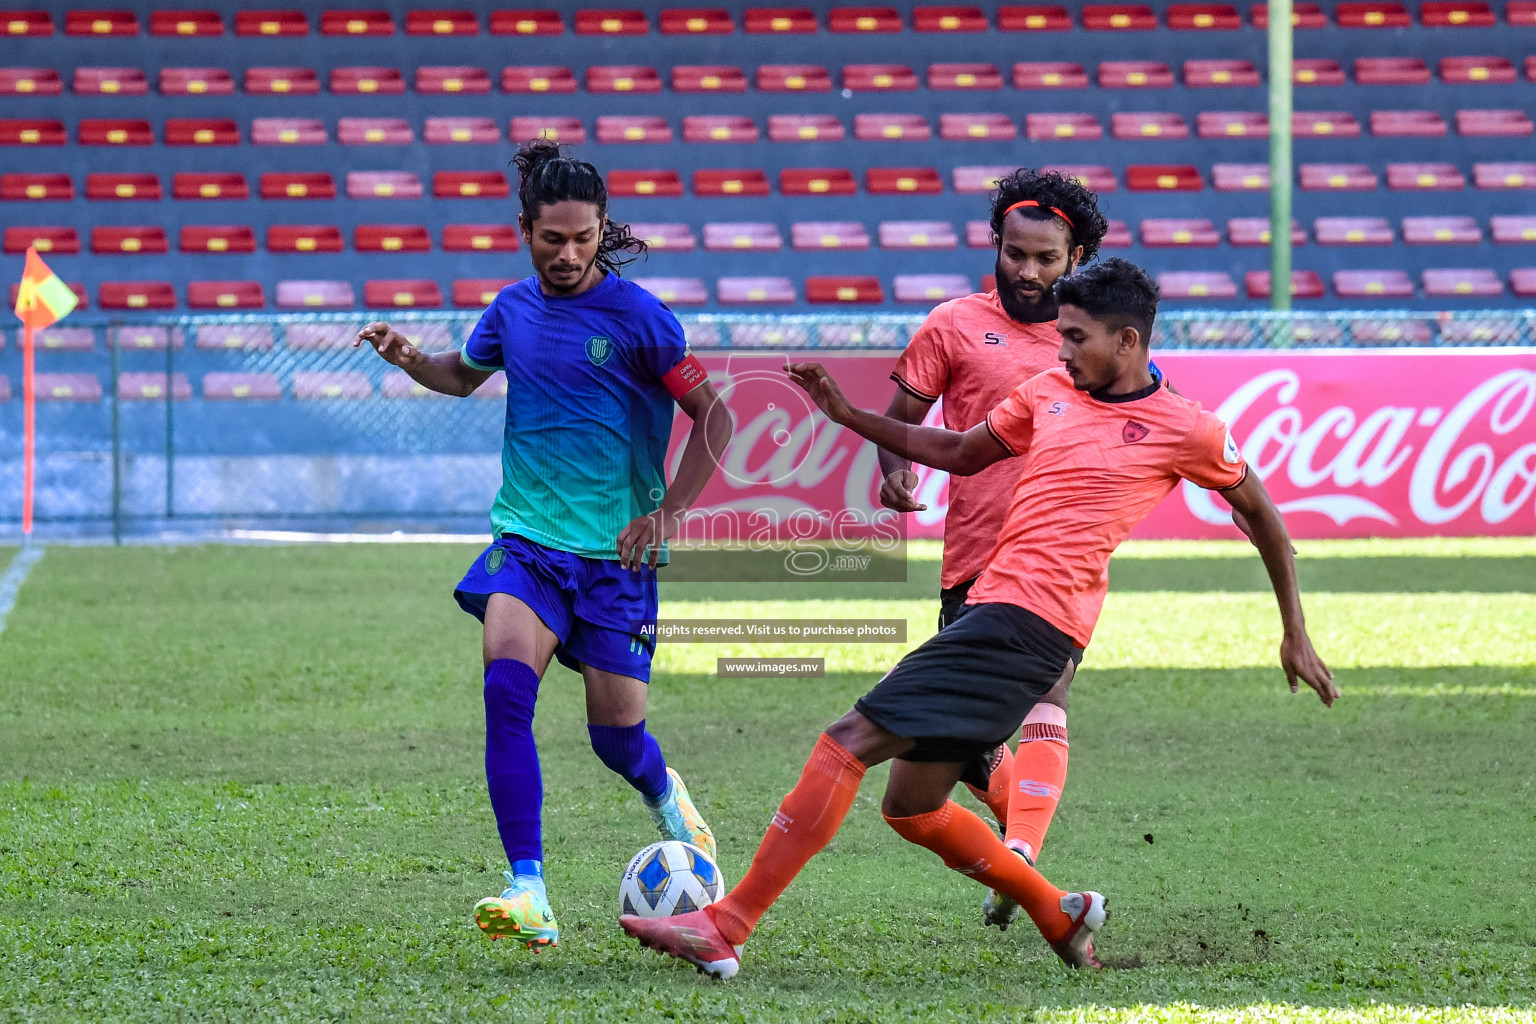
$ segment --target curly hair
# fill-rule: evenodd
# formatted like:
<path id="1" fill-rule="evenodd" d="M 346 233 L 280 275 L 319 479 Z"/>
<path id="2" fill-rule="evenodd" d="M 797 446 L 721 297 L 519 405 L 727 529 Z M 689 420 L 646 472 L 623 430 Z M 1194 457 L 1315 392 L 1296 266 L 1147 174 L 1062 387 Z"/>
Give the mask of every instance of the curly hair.
<path id="1" fill-rule="evenodd" d="M 569 200 L 590 203 L 597 207 L 599 218 L 607 218 L 608 196 L 602 176 L 592 164 L 563 154 L 560 145 L 547 139 L 539 139 L 521 144 L 512 162 L 519 173 L 518 195 L 523 212 L 530 222 L 536 220 L 544 205 Z M 602 269 L 617 274 L 636 257 L 623 258 L 615 254 L 626 252 L 641 256 L 649 252 L 646 243 L 632 234 L 628 225 L 607 219 L 595 261 Z"/>
<path id="2" fill-rule="evenodd" d="M 1108 226 L 1097 205 L 1098 196 L 1075 180 L 1053 171 L 1038 171 L 1028 168 L 1021 168 L 998 180 L 997 187 L 991 196 L 992 207 L 990 220 L 994 238 L 1000 240 L 1005 216 L 1010 207 L 1022 201 L 1034 201 L 1040 205 L 1019 211 L 1031 219 L 1048 220 L 1056 218 L 1053 207 L 1065 215 L 1073 244 L 1083 248 L 1081 263 L 1086 264 L 1096 257 Z"/>

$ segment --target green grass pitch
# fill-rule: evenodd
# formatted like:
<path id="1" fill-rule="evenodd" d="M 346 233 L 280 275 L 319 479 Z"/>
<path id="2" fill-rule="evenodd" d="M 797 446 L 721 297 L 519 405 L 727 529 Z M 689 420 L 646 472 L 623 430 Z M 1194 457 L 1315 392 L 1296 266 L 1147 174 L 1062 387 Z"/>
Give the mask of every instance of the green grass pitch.
<path id="1" fill-rule="evenodd" d="M 466 546 L 52 548 L 32 572 L 0 642 L 0 1021 L 928 1021 L 1483 1021 L 1536 1020 L 1536 541 L 1301 543 L 1300 569 L 1312 633 L 1345 693 L 1335 710 L 1287 691 L 1275 661 L 1279 624 L 1256 557 L 1244 544 L 1132 544 L 1116 558 L 1106 612 L 1073 691 L 1071 777 L 1040 866 L 1058 884 L 1104 890 L 1114 913 L 1099 947 L 1113 969 L 1094 975 L 1065 971 L 1027 925 L 1002 934 L 980 926 L 981 888 L 893 835 L 877 814 L 885 771 L 873 770 L 843 830 L 769 914 L 733 983 L 713 983 L 628 941 L 615 925 L 618 875 L 632 852 L 655 838 L 637 797 L 589 753 L 577 677 L 557 667 L 546 678 L 536 724 L 546 777 L 548 882 L 563 932 L 560 949 L 539 956 L 482 938 L 470 920 L 475 899 L 499 891 L 503 863 L 483 787 L 478 625 L 451 603 L 450 589 L 475 552 Z M 650 723 L 716 830 L 727 879 L 737 879 L 820 729 L 850 706 L 903 649 L 892 645 L 738 648 L 673 645 L 660 653 Z M 912 644 L 929 634 L 936 609 L 936 549 L 918 545 L 908 584 L 861 587 L 665 585 L 664 617 L 906 617 Z M 826 655 L 827 679 L 726 682 L 713 676 L 717 655 Z"/>

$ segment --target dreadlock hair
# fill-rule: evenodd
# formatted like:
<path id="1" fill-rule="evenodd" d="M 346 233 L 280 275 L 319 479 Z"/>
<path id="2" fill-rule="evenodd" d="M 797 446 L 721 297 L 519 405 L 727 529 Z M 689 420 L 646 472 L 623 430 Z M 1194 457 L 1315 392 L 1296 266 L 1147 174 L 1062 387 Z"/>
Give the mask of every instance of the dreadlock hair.
<path id="1" fill-rule="evenodd" d="M 607 218 L 608 196 L 602 176 L 592 164 L 563 154 L 560 145 L 548 139 L 537 139 L 521 145 L 512 161 L 519 172 L 518 195 L 523 213 L 530 223 L 537 219 L 544 205 L 570 200 L 594 204 L 605 225 L 595 261 L 604 270 L 616 274 L 635 259 L 616 256 L 623 251 L 643 256 L 648 250 L 646 243 L 632 234 L 628 225 Z"/>
<path id="2" fill-rule="evenodd" d="M 1065 216 L 1073 245 L 1083 248 L 1082 265 L 1095 259 L 1108 226 L 1097 205 L 1097 195 L 1072 179 L 1055 172 L 1020 168 L 999 180 L 991 197 L 992 205 L 990 221 L 995 241 L 1001 239 L 1004 220 L 1009 208 L 1022 201 L 1032 201 L 1039 204 L 1019 211 L 1028 218 L 1042 221 L 1063 219 L 1053 212 L 1053 207 Z"/>
<path id="3" fill-rule="evenodd" d="M 1149 345 L 1160 296 L 1158 287 L 1142 268 L 1127 260 L 1116 257 L 1072 275 L 1059 278 L 1054 287 L 1057 304 L 1077 307 L 1116 332 L 1130 325 L 1138 330 L 1143 348 Z"/>

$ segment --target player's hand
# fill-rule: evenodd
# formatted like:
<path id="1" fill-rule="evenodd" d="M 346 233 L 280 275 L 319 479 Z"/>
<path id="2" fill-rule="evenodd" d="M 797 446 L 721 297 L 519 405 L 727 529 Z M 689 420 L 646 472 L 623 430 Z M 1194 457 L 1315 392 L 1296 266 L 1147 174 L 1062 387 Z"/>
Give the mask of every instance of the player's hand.
<path id="1" fill-rule="evenodd" d="M 1315 651 L 1309 638 L 1304 631 L 1296 635 L 1288 634 L 1281 640 L 1280 657 L 1292 693 L 1298 692 L 1298 679 L 1304 681 L 1315 691 L 1326 706 L 1331 707 L 1340 694 L 1333 682 L 1333 675 Z"/>
<path id="2" fill-rule="evenodd" d="M 885 477 L 879 496 L 882 506 L 902 513 L 926 510 L 927 506 L 915 500 L 914 491 L 919 481 L 917 474 L 909 469 L 901 469 L 893 472 Z"/>
<path id="3" fill-rule="evenodd" d="M 839 424 L 846 423 L 852 416 L 853 408 L 836 383 L 820 363 L 793 363 L 784 367 L 792 380 L 806 392 L 829 419 Z"/>
<path id="4" fill-rule="evenodd" d="M 616 546 L 620 564 L 627 570 L 636 571 L 647 564 L 653 569 L 658 565 L 662 544 L 674 537 L 680 528 L 681 516 L 658 509 L 630 522 L 619 535 Z"/>
<path id="5" fill-rule="evenodd" d="M 384 360 L 402 368 L 407 368 L 422 358 L 420 351 L 386 323 L 381 321 L 375 321 L 366 325 L 358 334 L 353 344 L 354 349 L 364 341 L 368 341 Z"/>

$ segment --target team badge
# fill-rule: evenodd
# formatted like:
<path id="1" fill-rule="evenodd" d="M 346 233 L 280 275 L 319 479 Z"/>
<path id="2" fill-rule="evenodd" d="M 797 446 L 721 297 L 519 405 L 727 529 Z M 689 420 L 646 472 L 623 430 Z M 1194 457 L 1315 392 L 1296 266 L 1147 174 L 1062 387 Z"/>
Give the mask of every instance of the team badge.
<path id="1" fill-rule="evenodd" d="M 605 363 L 612 351 L 612 342 L 605 336 L 592 336 L 587 340 L 585 348 L 588 359 L 594 366 L 600 366 Z"/>
<path id="2" fill-rule="evenodd" d="M 1151 429 L 1133 420 L 1128 420 L 1122 430 L 1122 437 L 1125 443 L 1135 443 L 1147 437 Z"/>
<path id="3" fill-rule="evenodd" d="M 488 574 L 496 574 L 504 564 L 506 559 L 506 550 L 498 546 L 492 549 L 485 557 L 485 567 Z"/>

